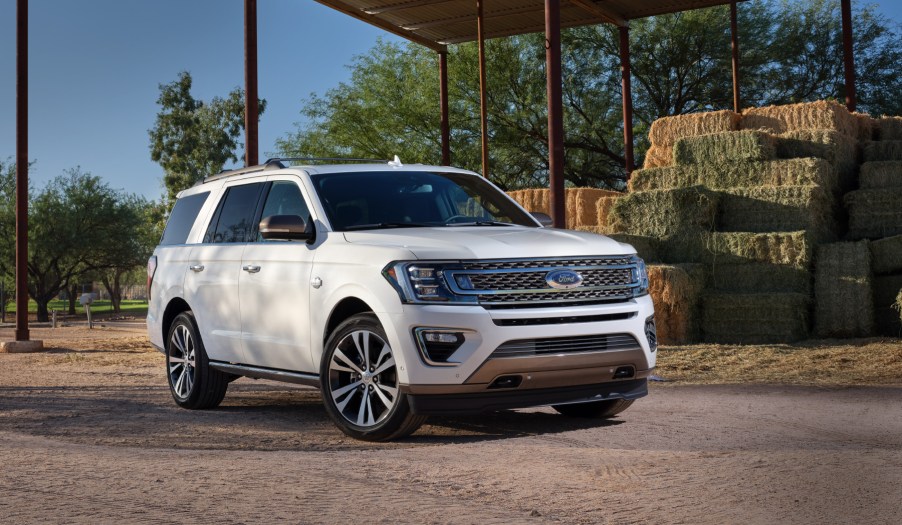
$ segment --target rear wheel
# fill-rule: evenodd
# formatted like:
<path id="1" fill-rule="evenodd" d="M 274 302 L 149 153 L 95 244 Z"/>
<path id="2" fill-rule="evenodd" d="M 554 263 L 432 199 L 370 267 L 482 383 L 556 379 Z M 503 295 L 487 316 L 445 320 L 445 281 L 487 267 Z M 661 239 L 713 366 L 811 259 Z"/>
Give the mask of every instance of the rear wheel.
<path id="1" fill-rule="evenodd" d="M 372 441 L 386 441 L 403 437 L 413 433 L 427 418 L 411 413 L 406 395 L 400 391 L 397 369 L 393 351 L 381 326 L 374 314 L 358 314 L 350 318 L 336 328 L 327 341 L 321 372 L 321 389 L 327 413 L 340 429 L 348 435 L 357 439 Z"/>
<path id="2" fill-rule="evenodd" d="M 615 399 L 613 400 L 596 401 L 590 402 L 559 405 L 553 405 L 554 409 L 561 414 L 572 417 L 595 418 L 607 418 L 612 417 L 622 412 L 628 408 L 633 404 L 634 400 Z"/>
<path id="3" fill-rule="evenodd" d="M 194 409 L 203 409 L 216 407 L 220 404 L 227 390 L 230 375 L 211 368 L 192 313 L 188 311 L 178 315 L 170 328 L 166 346 L 166 370 L 171 393 L 176 403 L 183 408 Z"/>

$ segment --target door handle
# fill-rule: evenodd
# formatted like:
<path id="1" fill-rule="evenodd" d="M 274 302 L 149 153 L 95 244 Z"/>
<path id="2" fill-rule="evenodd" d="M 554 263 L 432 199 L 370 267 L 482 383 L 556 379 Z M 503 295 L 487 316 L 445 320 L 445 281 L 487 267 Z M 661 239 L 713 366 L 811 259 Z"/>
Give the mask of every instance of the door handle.
<path id="1" fill-rule="evenodd" d="M 256 273 L 260 271 L 261 267 L 256 265 L 246 265 L 241 268 L 245 271 L 246 271 L 250 273 Z"/>
<path id="2" fill-rule="evenodd" d="M 190 268 L 189 269 L 197 273 L 198 272 L 200 272 L 204 270 L 204 265 L 192 265 L 188 267 Z"/>

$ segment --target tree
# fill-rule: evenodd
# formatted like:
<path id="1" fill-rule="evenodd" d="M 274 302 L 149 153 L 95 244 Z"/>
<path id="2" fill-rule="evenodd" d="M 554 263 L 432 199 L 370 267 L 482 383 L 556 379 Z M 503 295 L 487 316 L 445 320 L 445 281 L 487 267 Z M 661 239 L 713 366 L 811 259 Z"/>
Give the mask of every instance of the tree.
<path id="1" fill-rule="evenodd" d="M 379 42 L 368 54 L 356 57 L 351 67 L 351 79 L 320 96 L 311 95 L 300 110 L 306 123 L 277 143 L 282 153 L 291 156 L 353 156 L 388 158 L 395 154 L 410 162 L 440 162 L 437 55 L 417 45 Z M 655 119 L 672 114 L 733 108 L 728 7 L 724 6 L 630 21 L 635 135 L 639 160 L 647 148 L 647 129 Z M 776 1 L 740 3 L 742 99 L 746 107 L 844 97 L 839 4 L 833 0 Z M 618 33 L 614 26 L 600 25 L 565 30 L 562 38 L 565 135 L 565 179 L 572 185 L 621 189 L 625 180 Z M 487 41 L 490 177 L 505 189 L 547 185 L 547 130 L 543 35 L 527 35 Z M 902 52 L 898 51 L 899 30 L 867 5 L 854 13 L 859 109 L 877 114 L 902 114 Z M 476 45 L 465 44 L 449 47 L 450 107 L 453 164 L 480 171 L 479 100 Z"/>
<path id="2" fill-rule="evenodd" d="M 169 202 L 174 202 L 177 193 L 209 175 L 219 172 L 228 161 L 239 161 L 235 150 L 243 145 L 238 141 L 244 129 L 244 92 L 237 87 L 225 98 L 215 97 L 209 102 L 198 100 L 191 95 L 192 78 L 189 72 L 181 72 L 177 80 L 160 86 L 160 95 L 156 102 L 161 106 L 153 128 L 149 130 L 151 158 L 162 166 L 165 172 L 164 181 Z M 266 100 L 259 100 L 259 114 L 262 115 L 266 107 Z"/>

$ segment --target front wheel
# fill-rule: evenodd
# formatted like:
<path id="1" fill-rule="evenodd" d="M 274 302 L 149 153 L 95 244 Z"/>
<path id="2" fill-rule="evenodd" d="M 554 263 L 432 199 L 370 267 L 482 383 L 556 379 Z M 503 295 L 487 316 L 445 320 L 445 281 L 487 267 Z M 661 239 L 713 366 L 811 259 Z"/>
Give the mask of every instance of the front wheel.
<path id="1" fill-rule="evenodd" d="M 594 401 L 590 402 L 559 405 L 553 405 L 553 408 L 558 412 L 563 415 L 574 417 L 593 418 L 607 418 L 612 417 L 624 411 L 632 405 L 635 400 L 617 399 L 612 400 Z"/>
<path id="2" fill-rule="evenodd" d="M 379 322 L 373 314 L 358 314 L 350 318 L 337 327 L 327 341 L 321 368 L 321 388 L 326 410 L 330 417 L 343 432 L 354 438 L 369 441 L 386 441 L 399 438 L 412 434 L 427 418 L 411 413 L 406 395 L 400 391 L 397 369 L 393 351 Z"/>
<path id="3" fill-rule="evenodd" d="M 230 375 L 211 368 L 192 313 L 188 311 L 180 314 L 175 318 L 169 331 L 166 347 L 166 370 L 171 393 L 176 403 L 183 408 L 194 409 L 203 409 L 217 407 L 224 397 L 227 389 Z"/>

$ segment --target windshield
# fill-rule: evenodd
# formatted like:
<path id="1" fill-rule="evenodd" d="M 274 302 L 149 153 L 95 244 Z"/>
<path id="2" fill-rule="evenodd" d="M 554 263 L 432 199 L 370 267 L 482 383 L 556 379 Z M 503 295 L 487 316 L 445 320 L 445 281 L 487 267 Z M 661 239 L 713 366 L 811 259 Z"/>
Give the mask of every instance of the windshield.
<path id="1" fill-rule="evenodd" d="M 334 231 L 427 226 L 509 226 L 514 224 L 533 227 L 538 226 L 532 217 L 510 202 L 506 196 L 480 177 L 466 174 L 428 172 L 391 171 L 387 172 L 362 172 L 315 175 L 311 178 Z"/>

